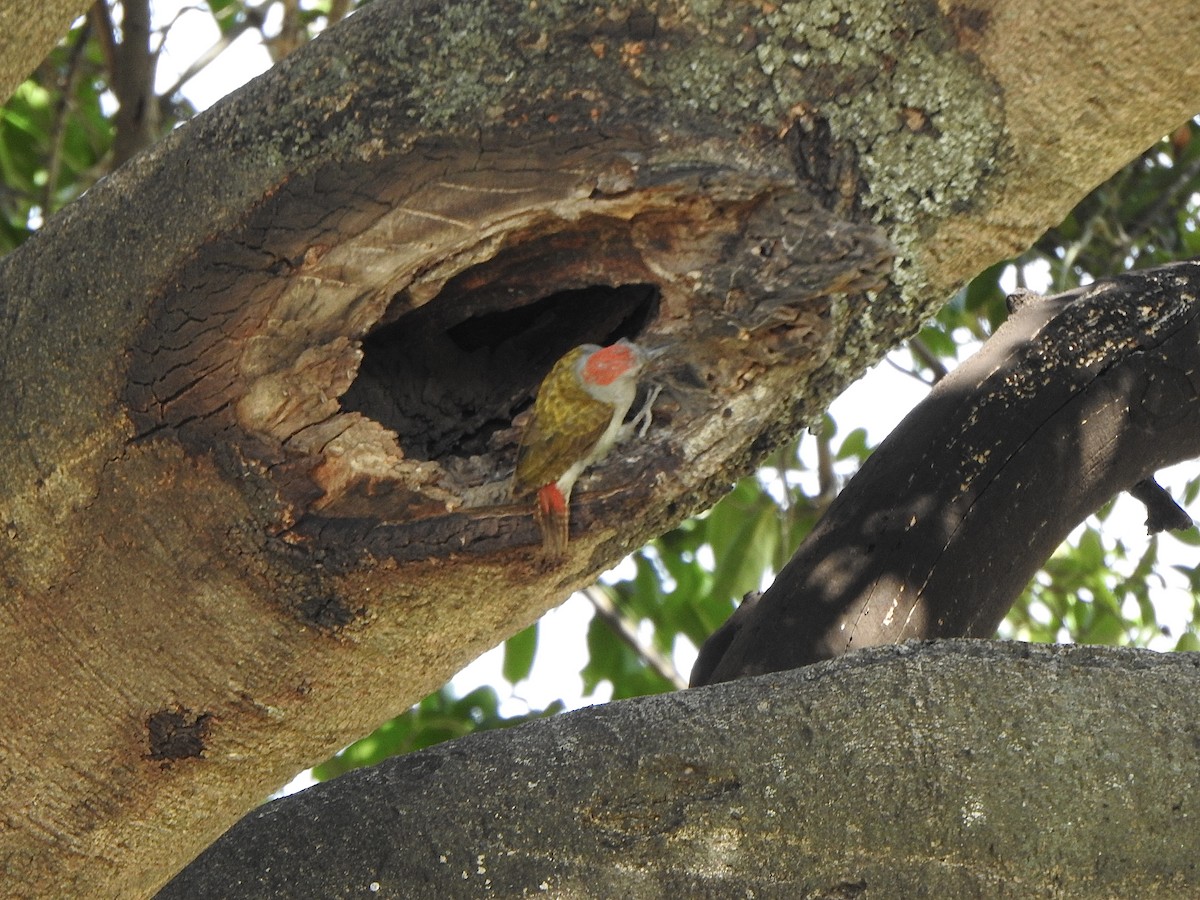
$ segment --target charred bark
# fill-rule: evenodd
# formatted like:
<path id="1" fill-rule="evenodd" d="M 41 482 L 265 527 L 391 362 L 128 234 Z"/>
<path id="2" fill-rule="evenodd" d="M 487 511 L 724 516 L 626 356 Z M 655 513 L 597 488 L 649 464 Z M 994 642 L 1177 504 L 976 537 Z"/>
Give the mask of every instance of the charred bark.
<path id="1" fill-rule="evenodd" d="M 1200 263 L 1189 262 L 1123 275 L 1067 294 L 1022 303 L 980 351 L 951 374 L 882 443 L 838 497 L 769 590 L 711 639 L 692 674 L 695 685 L 805 665 L 862 647 L 914 638 L 989 637 L 1041 564 L 1076 525 L 1119 491 L 1132 489 L 1162 467 L 1200 455 Z"/>

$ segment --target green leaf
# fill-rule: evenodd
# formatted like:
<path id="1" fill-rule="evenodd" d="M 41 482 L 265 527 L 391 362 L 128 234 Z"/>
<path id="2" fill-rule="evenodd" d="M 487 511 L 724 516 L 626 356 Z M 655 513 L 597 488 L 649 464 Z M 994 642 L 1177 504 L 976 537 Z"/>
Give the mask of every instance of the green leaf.
<path id="1" fill-rule="evenodd" d="M 954 360 L 957 354 L 957 344 L 945 329 L 936 325 L 931 325 L 921 329 L 918 336 L 929 350 L 940 358 Z"/>
<path id="2" fill-rule="evenodd" d="M 1200 530 L 1195 525 L 1185 531 L 1174 531 L 1170 532 L 1171 536 L 1182 543 L 1191 546 L 1200 546 Z"/>
<path id="3" fill-rule="evenodd" d="M 359 767 L 373 765 L 390 756 L 406 753 L 479 731 L 515 725 L 554 714 L 562 710 L 563 705 L 559 700 L 544 709 L 510 717 L 502 717 L 499 712 L 500 699 L 493 688 L 484 685 L 462 697 L 455 697 L 447 686 L 433 693 L 402 714 L 388 721 L 373 732 L 314 768 L 313 775 L 320 782 Z"/>
<path id="4" fill-rule="evenodd" d="M 624 669 L 626 647 L 597 615 L 589 623 L 586 640 L 588 649 L 588 659 L 580 672 L 586 694 L 594 693 L 599 684 L 605 681 L 613 683 L 619 680 Z"/>
<path id="5" fill-rule="evenodd" d="M 754 479 L 745 479 L 732 494 L 715 507 L 710 517 L 710 535 L 715 561 L 715 569 L 711 592 L 712 596 L 723 600 L 738 599 L 748 592 L 759 588 L 763 575 L 774 556 L 778 537 L 778 509 Z"/>
<path id="6" fill-rule="evenodd" d="M 614 634 L 608 624 L 597 616 L 592 619 L 588 631 L 589 660 L 581 671 L 586 693 L 592 693 L 604 681 L 609 681 L 613 690 L 613 699 L 620 699 L 674 690 L 674 686 L 648 667 L 637 653 L 622 640 Z"/>
<path id="7" fill-rule="evenodd" d="M 535 623 L 510 638 L 506 641 L 502 666 L 502 676 L 511 683 L 515 684 L 530 676 L 538 643 L 538 623 Z"/>
<path id="8" fill-rule="evenodd" d="M 1179 652 L 1191 652 L 1200 651 L 1200 639 L 1195 632 L 1189 629 L 1179 638 L 1174 649 Z"/>
<path id="9" fill-rule="evenodd" d="M 850 459 L 865 460 L 871 451 L 867 444 L 868 433 L 865 428 L 859 427 L 848 433 L 841 443 L 835 457 L 839 461 Z"/>

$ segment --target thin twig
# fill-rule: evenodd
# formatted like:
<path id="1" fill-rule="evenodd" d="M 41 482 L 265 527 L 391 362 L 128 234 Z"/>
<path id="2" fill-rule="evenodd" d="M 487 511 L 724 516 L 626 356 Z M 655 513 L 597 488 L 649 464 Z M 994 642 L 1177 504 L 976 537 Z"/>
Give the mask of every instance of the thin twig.
<path id="1" fill-rule="evenodd" d="M 927 388 L 932 386 L 932 382 L 927 380 L 918 372 L 909 369 L 901 365 L 891 358 L 890 354 L 884 357 L 884 361 L 896 371 L 915 380 Z"/>
<path id="2" fill-rule="evenodd" d="M 831 434 L 827 422 L 816 435 L 817 455 L 818 493 L 814 499 L 818 509 L 823 510 L 831 504 L 838 492 L 838 487 L 836 475 L 834 468 L 834 456 L 831 444 Z"/>
<path id="3" fill-rule="evenodd" d="M 243 17 L 238 23 L 201 54 L 184 70 L 173 84 L 160 95 L 168 99 L 179 93 L 188 82 L 199 74 L 233 43 L 249 30 L 261 28 L 265 19 L 265 13 L 274 0 L 267 1 L 255 7 L 246 7 Z"/>
<path id="4" fill-rule="evenodd" d="M 1173 166 L 1177 176 L 1168 188 L 1160 192 L 1155 201 L 1127 226 L 1127 230 L 1132 240 L 1149 230 L 1151 222 L 1160 216 L 1164 210 L 1177 208 L 1183 201 L 1185 192 L 1189 196 L 1193 193 L 1192 182 L 1200 173 L 1200 158 L 1197 158 L 1181 169 Z"/>
<path id="5" fill-rule="evenodd" d="M 948 375 L 948 371 L 945 366 L 933 351 L 918 337 L 909 338 L 908 345 L 910 352 L 932 371 L 932 383 L 935 384 Z"/>
<path id="6" fill-rule="evenodd" d="M 117 42 L 115 28 L 107 3 L 103 0 L 96 0 L 89 9 L 89 21 L 93 28 L 104 59 L 104 70 L 109 73 L 110 83 L 117 68 Z"/>
<path id="7" fill-rule="evenodd" d="M 796 513 L 791 489 L 788 479 L 788 472 L 797 454 L 797 446 L 795 441 L 791 441 L 778 448 L 773 455 L 773 461 L 778 477 L 780 493 L 777 508 L 777 522 L 779 529 L 779 539 L 776 543 L 773 563 L 776 570 L 782 567 L 789 555 L 788 538 L 792 532 Z"/>
<path id="8" fill-rule="evenodd" d="M 645 645 L 639 640 L 636 627 L 619 609 L 605 590 L 594 585 L 581 591 L 593 606 L 599 616 L 613 631 L 616 635 L 632 649 L 661 677 L 681 690 L 688 686 L 688 682 L 678 671 L 671 660 L 652 646 Z"/>

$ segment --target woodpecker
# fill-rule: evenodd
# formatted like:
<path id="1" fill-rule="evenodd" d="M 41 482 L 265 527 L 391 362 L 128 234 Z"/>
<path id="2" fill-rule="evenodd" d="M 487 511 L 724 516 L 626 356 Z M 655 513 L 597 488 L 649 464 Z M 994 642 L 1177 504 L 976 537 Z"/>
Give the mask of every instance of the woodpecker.
<path id="1" fill-rule="evenodd" d="M 622 435 L 623 422 L 637 395 L 637 377 L 651 355 L 624 338 L 609 347 L 587 344 L 574 348 L 557 361 L 538 389 L 532 415 L 521 440 L 512 487 L 514 500 L 536 494 L 535 518 L 542 535 L 544 553 L 551 559 L 563 556 L 568 541 L 569 503 L 572 486 L 585 469 L 605 456 Z M 649 411 L 657 391 L 648 400 L 638 418 L 645 417 L 641 434 L 649 427 Z"/>

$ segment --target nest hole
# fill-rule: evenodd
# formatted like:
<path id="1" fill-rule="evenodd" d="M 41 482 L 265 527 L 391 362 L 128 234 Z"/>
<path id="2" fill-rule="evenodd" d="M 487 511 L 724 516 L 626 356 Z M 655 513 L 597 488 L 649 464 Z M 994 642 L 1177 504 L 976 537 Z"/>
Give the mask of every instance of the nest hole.
<path id="1" fill-rule="evenodd" d="M 562 354 L 582 343 L 607 344 L 622 338 L 635 339 L 657 315 L 661 295 L 656 284 L 642 282 L 613 285 L 596 284 L 558 291 L 523 303 L 492 284 L 485 290 L 456 291 L 453 281 L 436 298 L 368 334 L 363 341 L 363 358 L 357 378 L 342 398 L 342 409 L 362 413 L 395 433 L 407 458 L 445 461 L 449 457 L 467 457 L 495 452 L 495 435 L 510 428 L 514 417 L 529 405 L 543 377 Z M 496 309 L 498 299 L 509 305 Z"/>

